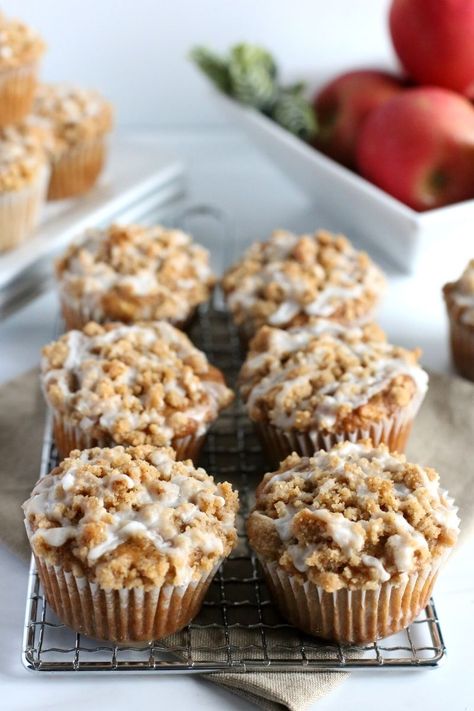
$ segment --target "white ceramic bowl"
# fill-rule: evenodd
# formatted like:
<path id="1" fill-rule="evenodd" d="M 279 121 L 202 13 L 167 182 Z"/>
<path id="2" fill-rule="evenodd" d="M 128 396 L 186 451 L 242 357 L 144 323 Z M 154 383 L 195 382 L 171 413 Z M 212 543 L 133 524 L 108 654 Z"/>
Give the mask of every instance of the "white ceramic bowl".
<path id="1" fill-rule="evenodd" d="M 461 271 L 467 261 L 474 256 L 474 200 L 420 213 L 413 210 L 356 174 L 327 157 L 290 133 L 262 114 L 214 91 L 216 101 L 229 118 L 244 129 L 257 146 L 313 199 L 325 220 L 320 226 L 346 233 L 349 237 L 368 245 L 372 252 L 381 252 L 404 271 L 413 272 L 421 266 L 427 266 L 426 260 L 445 263 L 446 273 L 456 274 Z"/>

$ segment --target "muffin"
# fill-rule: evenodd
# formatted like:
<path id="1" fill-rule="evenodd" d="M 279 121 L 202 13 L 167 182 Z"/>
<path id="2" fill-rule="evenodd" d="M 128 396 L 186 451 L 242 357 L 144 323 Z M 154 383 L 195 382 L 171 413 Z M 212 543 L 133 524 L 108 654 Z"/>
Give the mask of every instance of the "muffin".
<path id="1" fill-rule="evenodd" d="M 10 249 L 20 244 L 30 235 L 37 223 L 46 194 L 49 171 L 38 132 L 21 125 L 0 129 L 0 252 Z"/>
<path id="2" fill-rule="evenodd" d="M 428 376 L 417 363 L 419 350 L 411 351 L 388 343 L 383 331 L 374 324 L 348 327 L 325 319 L 317 319 L 303 327 L 284 330 L 264 326 L 251 342 L 249 352 L 240 374 L 241 391 L 250 419 L 254 422 L 270 462 L 277 463 L 293 451 L 308 456 L 320 449 L 329 449 L 338 442 L 346 440 L 354 441 L 370 437 L 374 444 L 385 443 L 391 450 L 404 451 L 414 418 L 427 390 Z"/>
<path id="3" fill-rule="evenodd" d="M 458 539 L 459 521 L 453 501 L 440 487 L 438 474 L 432 469 L 407 462 L 403 455 L 391 453 L 384 444 L 374 448 L 368 441 L 358 443 L 342 442 L 328 452 L 321 451 L 309 458 L 291 454 L 276 472 L 266 474 L 257 490 L 255 507 L 248 520 L 249 540 L 259 559 L 271 592 L 284 617 L 306 633 L 343 643 L 364 644 L 391 635 L 408 626 L 428 603 L 439 569 Z"/>
<path id="4" fill-rule="evenodd" d="M 150 227 L 113 225 L 105 229 L 88 231 L 83 239 L 69 247 L 64 256 L 57 261 L 56 268 L 62 311 L 67 328 L 81 328 L 91 320 L 102 323 L 110 321 L 121 321 L 127 323 L 143 320 L 166 320 L 181 328 L 188 326 L 194 315 L 198 305 L 208 300 L 215 282 L 209 263 L 209 253 L 202 247 L 193 243 L 190 236 L 179 230 L 158 226 Z"/>
<path id="5" fill-rule="evenodd" d="M 45 50 L 45 45 L 37 33 L 22 22 L 6 18 L 0 11 L 0 127 L 19 122 L 28 114 L 31 109 L 37 84 L 37 77 L 40 59 Z"/>
<path id="6" fill-rule="evenodd" d="M 381 272 L 365 253 L 356 251 L 345 237 L 320 230 L 314 233 L 300 236 L 284 230 L 274 232 L 267 242 L 253 244 L 246 252 L 241 260 L 227 271 L 222 281 L 227 303 L 237 326 L 244 346 L 262 325 L 267 325 L 286 329 L 295 326 L 302 326 L 314 317 L 323 317 L 343 323 L 363 322 L 370 320 L 383 292 L 385 281 Z"/>
<path id="7" fill-rule="evenodd" d="M 119 642 L 159 639 L 185 627 L 198 612 L 213 576 L 236 542 L 235 516 L 239 499 L 229 483 L 217 483 L 201 468 L 195 469 L 190 461 L 176 462 L 173 449 L 144 445 L 135 447 L 96 448 L 74 453 L 34 486 L 31 497 L 23 504 L 27 532 L 47 601 L 61 621 L 79 632 L 96 638 Z"/>
<path id="8" fill-rule="evenodd" d="M 85 193 L 95 184 L 103 168 L 106 155 L 106 136 L 112 128 L 113 117 L 111 105 L 97 92 L 65 85 L 43 85 L 38 86 L 33 107 L 34 119 L 49 127 L 53 135 L 54 139 L 49 146 L 51 169 L 51 176 L 48 191 L 48 199 L 53 200 L 71 197 Z"/>
<path id="9" fill-rule="evenodd" d="M 443 292 L 449 318 L 451 350 L 454 363 L 457 370 L 462 376 L 474 382 L 474 260 L 471 260 L 459 280 L 445 284 Z"/>
<path id="10" fill-rule="evenodd" d="M 208 363 L 204 353 L 195 348 L 186 335 L 166 322 L 151 322 L 131 325 L 113 324 L 101 325 L 91 322 L 81 331 L 71 330 L 43 349 L 42 382 L 45 397 L 52 411 L 55 442 L 60 455 L 65 458 L 72 449 L 84 449 L 96 446 L 139 445 L 171 446 L 176 450 L 178 459 L 197 458 L 207 431 L 219 414 L 233 399 L 233 393 L 226 386 L 222 372 Z"/>

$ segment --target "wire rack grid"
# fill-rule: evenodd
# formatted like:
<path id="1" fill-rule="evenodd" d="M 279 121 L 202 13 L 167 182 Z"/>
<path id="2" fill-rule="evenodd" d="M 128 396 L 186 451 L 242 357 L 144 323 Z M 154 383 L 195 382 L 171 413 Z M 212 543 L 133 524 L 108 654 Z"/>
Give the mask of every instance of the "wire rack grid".
<path id="1" fill-rule="evenodd" d="M 239 491 L 241 506 L 238 524 L 238 546 L 214 578 L 200 613 L 188 627 L 166 640 L 134 645 L 119 645 L 95 641 L 74 632 L 60 623 L 48 607 L 33 563 L 30 572 L 23 650 L 23 663 L 30 670 L 56 672 L 205 672 L 228 671 L 240 672 L 260 670 L 275 671 L 338 671 L 360 669 L 418 669 L 437 666 L 446 652 L 433 600 L 408 629 L 388 639 L 360 647 L 348 647 L 305 636 L 281 619 L 272 601 L 246 538 L 244 522 L 252 503 L 253 491 L 266 469 L 259 445 L 238 399 L 220 418 L 210 432 L 201 460 L 202 465 L 219 480 L 229 480 Z M 229 383 L 234 384 L 241 361 L 238 337 L 227 315 L 212 308 L 202 310 L 191 335 L 196 345 L 206 351 L 211 361 L 223 370 Z M 42 461 L 42 475 L 58 462 L 48 423 Z"/>

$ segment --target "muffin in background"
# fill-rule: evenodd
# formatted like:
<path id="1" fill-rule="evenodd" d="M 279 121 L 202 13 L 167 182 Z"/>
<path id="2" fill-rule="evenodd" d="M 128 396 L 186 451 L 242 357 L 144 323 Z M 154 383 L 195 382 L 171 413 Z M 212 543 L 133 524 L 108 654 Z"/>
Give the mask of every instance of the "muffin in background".
<path id="1" fill-rule="evenodd" d="M 276 472 L 266 474 L 257 490 L 255 507 L 248 520 L 249 540 L 259 559 L 271 592 L 283 616 L 306 633 L 343 643 L 364 644 L 391 635 L 408 626 L 428 603 L 439 570 L 457 541 L 460 524 L 454 502 L 440 486 L 438 474 L 432 469 L 407 462 L 403 455 L 390 453 L 384 444 L 374 448 L 370 442 L 343 442 L 327 452 L 320 451 L 310 458 L 300 458 L 296 453 L 287 458 Z"/>
<path id="2" fill-rule="evenodd" d="M 42 368 L 42 383 L 45 397 L 52 410 L 54 437 L 60 456 L 65 457 L 74 449 L 85 449 L 96 446 L 105 447 L 117 444 L 134 446 L 144 444 L 159 446 L 171 446 L 176 450 L 178 459 L 190 458 L 196 461 L 208 429 L 234 397 L 233 392 L 226 386 L 223 374 L 209 363 L 205 355 L 193 345 L 186 335 L 166 322 L 150 322 L 131 325 L 115 324 L 101 325 L 91 322 L 81 331 L 71 330 L 43 349 Z"/>
<path id="3" fill-rule="evenodd" d="M 30 497 L 23 505 L 27 532 L 47 601 L 61 621 L 79 632 L 96 638 L 117 642 L 159 639 L 184 628 L 198 612 L 212 578 L 220 565 L 231 551 L 236 541 L 235 514 L 238 507 L 238 497 L 229 483 L 217 483 L 201 468 L 195 469 L 190 461 L 176 462 L 173 449 L 145 446 L 77 451 L 36 484 Z"/>
<path id="4" fill-rule="evenodd" d="M 56 200 L 75 196 L 85 193 L 95 184 L 103 168 L 106 156 L 106 136 L 111 131 L 113 120 L 112 105 L 98 93 L 92 90 L 83 89 L 64 84 L 52 85 L 42 84 L 37 88 L 33 108 L 34 119 L 48 127 L 52 132 L 53 140 L 48 147 L 50 156 L 51 174 L 48 192 L 48 200 Z"/>
<path id="5" fill-rule="evenodd" d="M 81 328 L 92 319 L 97 322 L 120 321 L 127 323 L 143 320 L 166 320 L 181 328 L 187 327 L 192 319 L 199 304 L 208 300 L 215 283 L 215 278 L 210 267 L 208 251 L 193 242 L 191 237 L 182 231 L 161 226 L 145 227 L 136 225 L 124 226 L 113 225 L 105 229 L 88 231 L 82 240 L 70 246 L 62 258 L 57 261 L 56 270 L 62 311 L 67 328 Z"/>
<path id="6" fill-rule="evenodd" d="M 30 112 L 32 105 L 37 84 L 37 78 L 40 60 L 46 48 L 44 42 L 38 34 L 26 24 L 17 20 L 8 18 L 0 11 L 0 127 L 20 122 Z"/>
<path id="7" fill-rule="evenodd" d="M 404 451 L 414 419 L 427 390 L 428 376 L 418 364 L 419 350 L 411 351 L 389 344 L 383 331 L 374 323 L 361 326 L 346 326 L 324 319 L 316 319 L 302 327 L 283 330 L 264 326 L 253 339 L 239 378 L 242 396 L 250 418 L 254 423 L 269 460 L 274 465 L 294 451 L 307 456 L 320 449 L 329 449 L 338 442 L 346 440 L 354 441 L 370 438 L 374 444 L 385 443 L 393 451 Z"/>
<path id="8" fill-rule="evenodd" d="M 443 293 L 449 318 L 451 351 L 454 364 L 459 374 L 474 382 L 474 260 L 471 260 L 461 276 L 457 281 L 447 283 L 443 288 Z"/>
<path id="9" fill-rule="evenodd" d="M 0 253 L 19 245 L 30 235 L 37 223 L 41 208 L 45 200 L 49 175 L 49 169 L 42 145 L 42 133 L 23 125 L 0 128 Z"/>
<path id="10" fill-rule="evenodd" d="M 276 230 L 267 242 L 255 243 L 246 251 L 243 257 L 226 272 L 222 281 L 227 303 L 238 328 L 244 347 L 261 326 L 267 325 L 285 329 L 296 326 L 302 326 L 314 317 L 323 317 L 343 323 L 365 322 L 371 319 L 385 287 L 385 280 L 382 273 L 366 254 L 355 250 L 349 241 L 342 235 L 334 235 L 324 230 L 299 236 L 284 230 Z"/>

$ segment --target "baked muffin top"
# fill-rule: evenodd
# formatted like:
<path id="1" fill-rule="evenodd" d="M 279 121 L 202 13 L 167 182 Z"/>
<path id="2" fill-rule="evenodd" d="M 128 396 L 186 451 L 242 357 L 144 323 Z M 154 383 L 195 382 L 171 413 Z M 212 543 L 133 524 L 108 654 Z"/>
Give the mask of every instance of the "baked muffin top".
<path id="1" fill-rule="evenodd" d="M 80 451 L 76 450 L 49 474 L 37 483 L 30 497 L 23 505 L 26 527 L 33 551 L 50 565 L 56 564 L 80 577 L 84 576 L 106 589 L 142 587 L 147 589 L 164 584 L 185 585 L 211 572 L 224 556 L 228 555 L 236 541 L 235 514 L 238 507 L 238 497 L 229 483 L 217 483 L 201 468 L 195 468 L 190 461 L 176 462 L 174 449 L 146 446 L 99 448 Z"/>
<path id="2" fill-rule="evenodd" d="M 4 69 L 33 62 L 39 58 L 46 48 L 44 43 L 38 33 L 27 25 L 15 19 L 7 18 L 4 14 L 0 12 L 0 69 Z"/>
<path id="3" fill-rule="evenodd" d="M 385 283 L 382 273 L 365 253 L 356 251 L 345 237 L 320 230 L 314 233 L 299 236 L 284 230 L 276 230 L 267 242 L 253 244 L 246 252 L 241 260 L 227 271 L 221 284 L 227 296 L 227 302 L 237 324 L 250 323 L 254 332 L 264 324 L 285 328 L 304 324 L 312 317 L 324 317 L 343 322 L 351 322 L 367 319 L 379 300 Z"/>
<path id="4" fill-rule="evenodd" d="M 103 135 L 111 130 L 113 121 L 113 113 L 111 104 L 96 91 L 72 86 L 67 84 L 42 84 L 37 87 L 32 113 L 35 119 L 50 128 L 55 140 L 48 146 L 53 157 L 59 157 L 62 152 L 77 143 Z"/>
<path id="5" fill-rule="evenodd" d="M 370 442 L 343 442 L 328 452 L 320 451 L 310 458 L 300 457 L 294 453 L 282 462 L 278 471 L 266 474 L 257 491 L 255 508 L 248 521 L 249 540 L 252 546 L 263 559 L 277 562 L 290 574 L 303 576 L 330 593 L 344 587 L 351 589 L 374 589 L 388 580 L 395 584 L 443 556 L 457 541 L 459 521 L 453 500 L 441 489 L 438 475 L 434 469 L 407 462 L 405 456 L 390 452 L 384 444 L 373 448 Z"/>
<path id="6" fill-rule="evenodd" d="M 166 322 L 147 322 L 128 326 L 121 324 L 108 324 L 104 326 L 91 322 L 81 331 L 71 330 L 43 349 L 42 380 L 46 399 L 56 413 L 60 413 L 95 438 L 110 437 L 114 443 L 128 445 L 150 444 L 158 446 L 169 445 L 178 437 L 203 434 L 218 415 L 219 411 L 233 400 L 233 392 L 226 387 L 222 373 L 208 363 L 206 356 L 194 346 L 186 335 Z"/>
<path id="7" fill-rule="evenodd" d="M 136 225 L 124 226 L 113 225 L 105 229 L 88 231 L 83 239 L 70 246 L 63 257 L 57 261 L 56 268 L 62 299 L 76 309 L 81 306 L 98 322 L 113 320 L 127 322 L 162 319 L 179 324 L 185 321 L 199 304 L 208 300 L 215 281 L 209 262 L 209 254 L 207 250 L 192 241 L 191 236 L 179 230 L 166 228 L 162 226 L 145 227 Z"/>
<path id="8" fill-rule="evenodd" d="M 240 374 L 241 392 L 252 420 L 269 422 L 280 429 L 296 429 L 302 431 L 316 429 L 331 432 L 348 432 L 364 427 L 392 415 L 397 410 L 411 405 L 418 407 L 427 388 L 428 376 L 417 363 L 419 351 L 411 351 L 389 344 L 383 331 L 373 323 L 360 326 L 345 326 L 326 319 L 314 319 L 304 327 L 285 330 L 263 326 L 251 342 L 250 349 Z"/>
<path id="9" fill-rule="evenodd" d="M 42 144 L 43 131 L 21 124 L 0 128 L 0 191 L 6 192 L 20 190 L 36 179 L 39 172 L 46 171 L 46 159 Z"/>
<path id="10" fill-rule="evenodd" d="M 474 327 L 474 259 L 469 262 L 460 278 L 457 281 L 448 283 L 444 286 L 443 291 L 445 299 L 452 317 L 470 326 Z"/>

